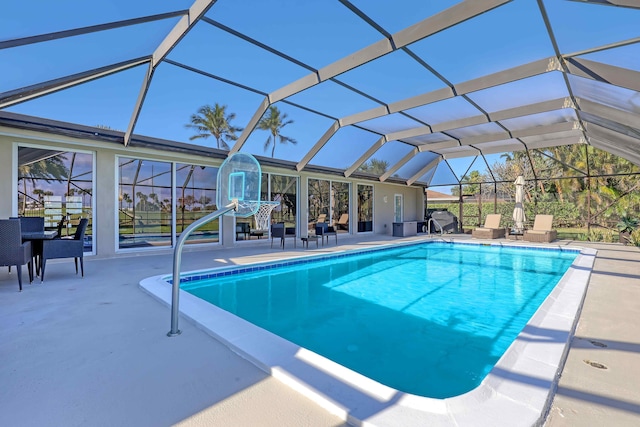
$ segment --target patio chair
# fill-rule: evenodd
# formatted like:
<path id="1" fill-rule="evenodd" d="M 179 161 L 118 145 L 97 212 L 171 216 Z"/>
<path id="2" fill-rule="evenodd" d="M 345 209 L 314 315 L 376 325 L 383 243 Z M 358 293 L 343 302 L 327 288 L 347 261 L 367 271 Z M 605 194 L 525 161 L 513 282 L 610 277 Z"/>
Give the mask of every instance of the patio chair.
<path id="1" fill-rule="evenodd" d="M 242 222 L 238 222 L 240 223 L 236 223 L 236 240 L 239 240 L 239 235 L 243 234 L 243 240 L 248 240 L 251 233 L 250 224 L 248 223 Z"/>
<path id="2" fill-rule="evenodd" d="M 22 291 L 22 266 L 28 263 L 28 268 L 30 283 L 33 281 L 33 264 L 32 247 L 31 242 L 22 242 L 21 229 L 21 221 L 17 219 L 5 219 L 0 221 L 0 242 L 3 242 L 0 246 L 0 266 L 16 266 L 19 285 L 19 290 Z"/>
<path id="3" fill-rule="evenodd" d="M 533 227 L 531 230 L 525 230 L 523 237 L 523 240 L 531 242 L 546 243 L 552 242 L 552 241 L 557 239 L 557 231 L 552 229 L 553 215 L 536 215 Z"/>
<path id="4" fill-rule="evenodd" d="M 335 236 L 336 242 L 337 245 L 337 233 L 334 228 L 330 226 L 329 227 L 327 223 L 318 223 L 315 227 L 316 236 L 319 236 L 322 240 L 323 246 L 324 244 L 324 238 L 326 237 L 328 244 L 329 236 L 332 236 L 331 235 Z"/>
<path id="5" fill-rule="evenodd" d="M 273 247 L 273 243 L 274 239 L 280 239 L 280 245 L 284 250 L 285 238 L 293 238 L 294 244 L 294 249 L 296 246 L 296 241 L 295 236 L 296 238 L 295 228 L 289 227 L 285 227 L 284 221 L 279 223 L 272 224 L 271 229 L 271 248 Z"/>
<path id="6" fill-rule="evenodd" d="M 339 219 L 334 224 L 335 229 L 348 230 L 349 214 L 345 214 L 347 213 L 341 215 Z"/>
<path id="7" fill-rule="evenodd" d="M 42 259 L 41 268 L 41 282 L 44 282 L 44 277 L 46 265 L 46 261 L 49 259 L 74 258 L 77 275 L 78 271 L 78 259 L 80 263 L 81 276 L 84 276 L 83 262 L 84 244 L 84 236 L 88 223 L 88 219 L 82 218 L 77 226 L 75 234 L 72 238 L 64 238 L 48 240 L 43 241 Z"/>
<path id="8" fill-rule="evenodd" d="M 480 239 L 493 239 L 503 237 L 505 237 L 505 228 L 500 228 L 501 214 L 488 214 L 486 217 L 484 226 L 476 228 L 472 231 L 472 237 Z"/>

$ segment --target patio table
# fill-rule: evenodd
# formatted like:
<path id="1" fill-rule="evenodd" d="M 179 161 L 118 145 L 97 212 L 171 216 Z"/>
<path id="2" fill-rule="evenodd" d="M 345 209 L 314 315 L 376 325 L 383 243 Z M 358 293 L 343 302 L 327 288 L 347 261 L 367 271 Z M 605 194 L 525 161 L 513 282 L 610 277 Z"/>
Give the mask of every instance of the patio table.
<path id="1" fill-rule="evenodd" d="M 318 247 L 318 241 L 320 237 L 321 236 L 313 235 L 308 235 L 310 236 L 300 238 L 302 239 L 303 245 L 304 246 L 308 249 L 309 240 L 310 241 L 315 241 L 316 243 L 316 247 Z"/>
<path id="2" fill-rule="evenodd" d="M 42 241 L 54 239 L 58 234 L 57 230 L 42 230 L 44 231 L 39 231 L 21 232 L 22 242 L 28 241 L 32 241 L 32 247 L 33 255 L 36 260 L 35 264 L 36 270 L 36 275 L 39 275 L 42 259 L 42 252 L 43 246 Z"/>

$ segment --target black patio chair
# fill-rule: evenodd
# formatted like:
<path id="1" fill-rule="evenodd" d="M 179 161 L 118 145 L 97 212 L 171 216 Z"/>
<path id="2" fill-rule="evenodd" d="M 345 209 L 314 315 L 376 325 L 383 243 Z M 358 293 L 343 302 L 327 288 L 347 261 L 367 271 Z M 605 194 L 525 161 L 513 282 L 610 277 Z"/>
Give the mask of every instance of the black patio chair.
<path id="1" fill-rule="evenodd" d="M 335 236 L 336 242 L 337 245 L 337 233 L 334 228 L 335 227 L 330 226 L 329 227 L 327 223 L 318 223 L 315 227 L 315 231 L 317 236 L 319 236 L 322 240 L 323 245 L 325 244 L 324 243 L 325 236 L 328 244 L 329 236 L 332 236 L 331 235 Z"/>
<path id="2" fill-rule="evenodd" d="M 30 242 L 22 242 L 21 231 L 21 222 L 17 219 L 5 219 L 0 221 L 0 242 L 3 242 L 0 246 L 0 266 L 16 266 L 19 285 L 19 290 L 22 291 L 22 266 L 28 263 L 29 278 L 31 283 L 33 279 L 32 247 Z"/>
<path id="3" fill-rule="evenodd" d="M 295 228 L 291 227 L 285 227 L 284 221 L 279 223 L 272 224 L 271 229 L 271 247 L 273 247 L 273 240 L 279 238 L 282 249 L 284 249 L 285 238 L 293 238 L 294 246 L 296 248 L 296 239 Z"/>
<path id="4" fill-rule="evenodd" d="M 78 259 L 80 262 L 80 268 L 82 277 L 84 276 L 83 265 L 84 241 L 84 236 L 88 223 L 88 219 L 82 218 L 77 226 L 75 234 L 72 238 L 64 238 L 48 240 L 43 241 L 41 273 L 41 281 L 44 282 L 44 277 L 47 259 L 74 258 L 77 275 L 78 271 Z"/>
<path id="5" fill-rule="evenodd" d="M 236 240 L 239 240 L 239 235 L 242 234 L 243 236 L 243 240 L 248 240 L 251 232 L 250 225 L 251 224 L 242 222 L 238 222 L 237 224 L 236 222 Z"/>

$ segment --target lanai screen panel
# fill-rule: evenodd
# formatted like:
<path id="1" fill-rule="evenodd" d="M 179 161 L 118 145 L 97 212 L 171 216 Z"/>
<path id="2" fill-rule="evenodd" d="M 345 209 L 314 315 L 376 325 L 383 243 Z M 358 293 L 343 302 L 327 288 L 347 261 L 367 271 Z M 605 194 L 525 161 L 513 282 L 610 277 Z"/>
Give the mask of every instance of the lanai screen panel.
<path id="1" fill-rule="evenodd" d="M 541 14 L 535 1 L 514 1 L 450 28 L 413 44 L 408 47 L 452 83 L 459 83 L 537 60 L 552 56 L 554 52 L 548 37 Z M 462 64 L 474 64 L 466 67 Z"/>
<path id="2" fill-rule="evenodd" d="M 563 76 L 560 72 L 547 72 L 542 74 L 470 93 L 468 96 L 482 108 L 489 113 L 555 99 L 563 98 L 569 95 Z"/>
<path id="3" fill-rule="evenodd" d="M 309 70 L 230 33 L 201 20 L 168 55 L 168 59 L 203 72 L 232 81 L 264 93 L 273 91 L 308 74 Z M 211 97 L 213 103 L 216 96 L 212 92 Z"/>
<path id="4" fill-rule="evenodd" d="M 358 125 L 366 129 L 383 134 L 387 134 L 400 131 L 424 126 L 423 124 L 399 113 L 395 113 L 393 114 L 387 115 L 359 123 Z"/>
<path id="5" fill-rule="evenodd" d="M 504 127 L 511 131 L 531 129 L 541 126 L 546 126 L 559 123 L 572 122 L 578 119 L 574 109 L 566 108 L 560 110 L 556 110 L 502 120 L 500 122 Z"/>
<path id="6" fill-rule="evenodd" d="M 354 0 L 350 2 L 365 13 L 375 22 L 391 34 L 395 33 L 420 21 L 425 17 L 432 16 L 444 11 L 448 8 L 462 2 L 462 0 L 440 0 L 435 2 L 429 1 L 399 0 L 395 0 L 391 2 L 386 1 Z"/>
<path id="7" fill-rule="evenodd" d="M 636 43 L 615 48 L 599 51 L 593 53 L 577 56 L 577 58 L 583 58 L 589 60 L 598 62 L 636 71 L 640 71 L 640 44 Z"/>
<path id="8" fill-rule="evenodd" d="M 264 98 L 260 95 L 242 88 L 189 71 L 177 66 L 166 63 L 162 63 L 154 74 L 153 83 L 150 87 L 137 124 L 136 132 L 145 135 L 171 140 L 181 141 L 203 146 L 217 148 L 216 140 L 213 136 L 191 140 L 198 132 L 187 127 L 193 114 L 197 114 L 200 108 L 207 105 L 214 107 L 216 102 L 221 106 L 226 106 L 226 115 L 235 114 L 235 118 L 229 121 L 232 126 L 244 127 L 254 112 L 255 106 Z M 176 81 L 180 81 L 180 85 L 176 85 Z"/>
<path id="9" fill-rule="evenodd" d="M 54 93 L 45 97 L 40 97 L 20 103 L 6 109 L 6 111 L 89 126 L 98 126 L 112 130 L 125 131 L 130 119 L 130 113 L 136 101 L 140 83 L 148 68 L 142 65 L 130 69 L 63 90 Z"/>
<path id="10" fill-rule="evenodd" d="M 410 160 L 395 172 L 392 176 L 393 177 L 404 179 L 409 179 L 413 177 L 417 174 L 426 166 L 433 161 L 439 157 L 437 154 L 429 152 L 422 152 L 417 154 Z"/>
<path id="11" fill-rule="evenodd" d="M 384 103 L 390 103 L 412 97 L 418 94 L 428 92 L 445 87 L 444 83 L 422 65 L 409 56 L 406 52 L 399 50 L 383 56 L 338 76 L 337 79 L 357 89 L 369 94 L 374 98 Z"/>
<path id="12" fill-rule="evenodd" d="M 242 151 L 257 155 L 297 162 L 310 150 L 323 135 L 333 122 L 331 119 L 285 103 L 280 102 L 273 105 L 280 113 L 281 123 L 292 122 L 280 128 L 277 136 L 273 136 L 270 129 L 262 129 L 258 127 L 253 131 L 244 145 Z M 269 110 L 261 117 L 265 118 L 269 115 Z M 295 141 L 287 140 L 283 141 L 282 136 Z M 275 150 L 273 150 L 273 142 L 275 138 Z M 267 144 L 268 138 L 272 142 Z"/>
<path id="13" fill-rule="evenodd" d="M 576 76 L 569 76 L 569 81 L 576 97 L 586 99 L 593 102 L 636 114 L 640 113 L 640 92 L 626 88 Z"/>
<path id="14" fill-rule="evenodd" d="M 381 136 L 365 130 L 354 127 L 345 127 L 339 129 L 333 136 L 311 160 L 309 164 L 341 169 L 347 169 L 375 143 Z"/>
<path id="15" fill-rule="evenodd" d="M 211 19 L 217 21 L 317 69 L 332 63 L 381 39 L 380 34 L 338 2 L 310 2 L 294 0 L 285 0 L 278 2 L 277 7 L 272 2 L 258 1 L 243 4 L 233 0 L 218 0 L 205 16 Z"/>
<path id="16" fill-rule="evenodd" d="M 91 3 L 90 8 L 85 0 L 45 1 L 36 2 L 37 7 L 25 7 L 25 2 L 21 0 L 2 0 L 2 14 L 0 14 L 0 40 L 7 40 L 95 25 L 178 11 L 187 9 L 193 4 L 193 0 L 174 0 L 170 1 L 144 0 L 113 0 Z"/>
<path id="17" fill-rule="evenodd" d="M 287 98 L 287 101 L 304 106 L 333 117 L 338 118 L 345 117 L 359 112 L 368 110 L 379 106 L 380 104 L 340 84 L 330 80 L 327 80 Z"/>
<path id="18" fill-rule="evenodd" d="M 407 110 L 406 113 L 430 125 L 436 125 L 444 122 L 448 122 L 469 117 L 474 117 L 482 114 L 480 110 L 462 97 L 455 97 L 428 104 Z"/>
<path id="19" fill-rule="evenodd" d="M 640 10 L 622 7 L 612 7 L 600 4 L 596 1 L 590 4 L 577 1 L 545 1 L 544 3 L 561 53 L 568 54 L 620 41 L 638 37 L 638 22 L 640 22 Z"/>
<path id="20" fill-rule="evenodd" d="M 364 165 L 360 167 L 359 172 L 364 172 L 369 173 L 375 176 L 380 176 L 389 169 L 393 167 L 414 149 L 412 146 L 398 141 L 389 141 L 380 148 L 368 159 L 366 161 Z M 376 163 L 385 165 L 384 170 L 366 168 Z"/>
<path id="21" fill-rule="evenodd" d="M 6 0 L 0 22 L 0 109 L 87 125 L 98 125 L 139 134 L 211 147 L 212 138 L 191 140 L 194 132 L 185 126 L 202 105 L 224 105 L 237 128 L 246 128 L 237 147 L 228 148 L 270 157 L 272 152 L 263 148 L 269 133 L 255 126 L 265 106 L 274 105 L 292 121 L 281 132 L 298 144 L 276 144 L 274 158 L 299 162 L 298 167 L 336 164 L 330 156 L 340 142 L 330 137 L 324 148 L 316 145 L 336 122 L 350 129 L 351 123 L 408 143 L 402 152 L 418 147 L 440 153 L 449 159 L 514 148 L 523 142 L 531 149 L 586 141 L 638 162 L 638 138 L 640 47 L 638 26 L 640 9 L 631 7 L 609 7 L 600 2 L 518 0 L 506 2 L 399 0 L 395 2 L 344 1 L 315 3 L 286 0 L 275 7 L 267 2 L 214 1 L 202 19 L 195 13 L 186 18 L 187 8 L 208 5 L 205 1 L 177 0 L 170 2 L 113 0 L 90 5 L 76 0 L 59 3 L 43 2 L 26 15 L 23 2 Z M 372 146 L 358 141 L 342 159 L 352 165 Z M 92 71 L 101 66 L 106 77 L 93 81 Z M 314 160 L 305 154 L 320 148 Z M 90 80 L 83 85 L 72 79 L 82 77 Z M 90 113 L 90 100 L 100 100 Z M 70 31 L 39 37 L 44 32 Z M 144 79 L 147 71 L 153 71 L 150 81 Z M 399 166 L 389 157 L 390 169 Z M 24 36 L 37 36 L 31 39 L 13 40 Z M 68 83 L 75 87 L 57 90 Z M 23 96 L 36 98 L 23 103 Z M 402 169 L 409 165 L 404 155 Z M 406 182 L 415 183 L 415 173 Z"/>
<path id="22" fill-rule="evenodd" d="M 59 39 L 9 48 L 0 50 L 0 63 L 2 67 L 0 82 L 0 91 L 8 91 L 67 76 L 110 65 L 151 54 L 167 33 L 177 23 L 177 17 L 163 20 Z"/>

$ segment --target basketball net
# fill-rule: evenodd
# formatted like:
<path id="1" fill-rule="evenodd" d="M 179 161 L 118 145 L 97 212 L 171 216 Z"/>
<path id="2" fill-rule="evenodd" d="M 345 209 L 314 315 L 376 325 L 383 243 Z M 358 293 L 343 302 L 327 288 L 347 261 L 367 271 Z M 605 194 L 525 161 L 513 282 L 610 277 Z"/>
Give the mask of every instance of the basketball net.
<path id="1" fill-rule="evenodd" d="M 271 214 L 272 210 L 279 206 L 280 206 L 280 202 L 268 201 L 261 201 L 257 211 L 254 215 L 255 220 L 256 224 L 258 230 L 269 230 L 270 226 L 270 222 Z"/>

